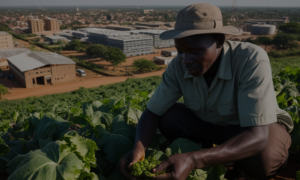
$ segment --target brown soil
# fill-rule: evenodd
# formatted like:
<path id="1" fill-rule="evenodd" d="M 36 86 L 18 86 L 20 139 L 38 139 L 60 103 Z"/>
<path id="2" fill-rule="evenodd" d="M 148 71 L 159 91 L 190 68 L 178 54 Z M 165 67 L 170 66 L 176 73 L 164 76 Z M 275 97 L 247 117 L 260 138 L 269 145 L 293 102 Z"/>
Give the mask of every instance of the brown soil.
<path id="1" fill-rule="evenodd" d="M 130 73 L 132 70 L 131 66 L 135 59 L 144 58 L 151 60 L 155 57 L 158 56 L 160 56 L 161 50 L 171 50 L 176 51 L 176 48 L 174 47 L 171 48 L 155 49 L 154 50 L 155 54 L 144 55 L 140 56 L 130 57 L 126 59 L 126 62 L 122 63 L 114 70 L 114 67 L 108 62 L 104 59 L 100 58 L 93 58 L 89 56 L 88 56 L 84 53 L 79 53 L 75 51 L 61 51 L 62 55 L 67 56 L 72 56 L 77 58 L 80 60 L 88 61 L 89 62 L 99 65 L 103 68 L 102 72 L 107 73 L 113 75 L 126 75 L 127 73 L 127 69 Z M 164 65 L 163 68 L 165 68 Z"/>
<path id="2" fill-rule="evenodd" d="M 20 86 L 17 86 L 13 84 L 12 80 L 2 79 L 0 79 L 0 83 L 2 83 L 3 82 L 5 86 L 9 87 L 9 92 L 10 94 L 3 95 L 2 98 L 5 99 L 11 100 L 16 99 L 21 99 L 26 98 L 32 96 L 40 96 L 52 94 L 59 93 L 67 92 L 79 89 L 79 87 L 85 87 L 87 88 L 98 87 L 101 85 L 116 83 L 125 81 L 127 78 L 126 76 L 120 77 L 108 77 L 97 74 L 91 71 L 85 69 L 87 76 L 85 77 L 76 77 L 76 82 L 72 82 L 63 84 L 51 85 L 40 85 L 36 87 L 32 88 L 24 88 Z M 164 71 L 165 70 L 159 70 L 161 71 L 157 71 L 148 73 L 140 74 L 136 74 L 132 76 L 129 76 L 129 78 L 140 78 L 153 76 L 162 75 Z"/>
<path id="3" fill-rule="evenodd" d="M 42 51 L 49 52 L 49 51 L 43 48 L 41 48 L 37 46 L 33 45 L 28 42 L 18 39 L 13 39 L 23 45 L 24 47 L 28 48 L 33 51 Z M 35 48 L 32 48 L 33 47 Z"/>

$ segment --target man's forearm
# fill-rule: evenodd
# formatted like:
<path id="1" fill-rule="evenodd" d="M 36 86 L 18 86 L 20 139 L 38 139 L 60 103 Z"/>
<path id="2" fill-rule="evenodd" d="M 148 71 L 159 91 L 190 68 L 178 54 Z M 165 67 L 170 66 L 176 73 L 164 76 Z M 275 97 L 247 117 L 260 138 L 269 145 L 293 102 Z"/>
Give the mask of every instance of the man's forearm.
<path id="1" fill-rule="evenodd" d="M 148 148 L 156 132 L 158 124 L 159 118 L 160 117 L 156 115 L 149 110 L 147 108 L 143 113 L 138 123 L 136 130 L 135 146 L 143 147 L 144 149 Z"/>
<path id="2" fill-rule="evenodd" d="M 191 155 L 195 162 L 196 169 L 201 168 L 212 165 L 220 164 L 224 164 L 234 162 L 252 156 L 256 155 L 263 151 L 267 145 L 268 141 L 269 131 L 269 124 L 264 126 L 254 127 L 245 128 L 245 131 L 238 135 L 230 139 L 224 143 L 216 147 L 194 152 Z"/>

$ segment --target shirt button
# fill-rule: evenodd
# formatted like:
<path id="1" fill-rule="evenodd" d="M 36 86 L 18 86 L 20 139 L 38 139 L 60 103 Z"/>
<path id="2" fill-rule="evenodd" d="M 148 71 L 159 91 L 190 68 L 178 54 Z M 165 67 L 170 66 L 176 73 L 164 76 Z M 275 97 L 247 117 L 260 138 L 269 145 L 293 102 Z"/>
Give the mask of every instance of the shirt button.
<path id="1" fill-rule="evenodd" d="M 230 109 L 230 111 L 233 111 L 233 109 Z"/>
<path id="2" fill-rule="evenodd" d="M 189 105 L 185 105 L 188 107 L 189 107 Z"/>
<path id="3" fill-rule="evenodd" d="M 212 113 L 212 111 L 209 112 Z"/>

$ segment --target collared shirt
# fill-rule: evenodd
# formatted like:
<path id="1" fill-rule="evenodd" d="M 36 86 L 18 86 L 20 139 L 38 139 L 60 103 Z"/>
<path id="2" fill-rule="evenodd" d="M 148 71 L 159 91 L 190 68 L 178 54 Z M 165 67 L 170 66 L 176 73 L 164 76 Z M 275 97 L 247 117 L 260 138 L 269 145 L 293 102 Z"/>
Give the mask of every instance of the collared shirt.
<path id="1" fill-rule="evenodd" d="M 242 127 L 267 125 L 278 121 L 286 126 L 289 133 L 293 128 L 293 122 L 289 114 L 285 111 L 279 108 L 277 102 L 272 79 L 272 73 L 269 58 L 266 52 L 261 48 L 253 44 L 244 42 L 226 41 L 223 47 L 221 61 L 216 75 L 210 87 L 209 88 L 203 76 L 195 77 L 187 73 L 184 64 L 178 56 L 174 58 L 167 68 L 163 75 L 162 81 L 151 98 L 147 105 L 148 109 L 155 114 L 161 116 L 176 102 L 183 96 L 185 106 L 190 109 L 200 119 L 204 121 L 223 126 L 230 125 L 239 125 Z"/>

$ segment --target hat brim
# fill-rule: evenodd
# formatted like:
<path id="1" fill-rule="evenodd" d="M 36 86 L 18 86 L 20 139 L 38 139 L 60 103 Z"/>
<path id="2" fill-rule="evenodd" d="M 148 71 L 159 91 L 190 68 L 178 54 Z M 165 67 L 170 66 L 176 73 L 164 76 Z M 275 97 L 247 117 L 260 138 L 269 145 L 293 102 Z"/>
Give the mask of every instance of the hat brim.
<path id="1" fill-rule="evenodd" d="M 164 40 L 171 39 L 176 39 L 190 36 L 200 34 L 213 34 L 217 33 L 231 35 L 241 35 L 243 32 L 244 31 L 240 28 L 232 26 L 222 26 L 224 27 L 214 29 L 196 30 L 172 30 L 166 31 L 161 34 L 160 35 L 160 39 Z"/>

